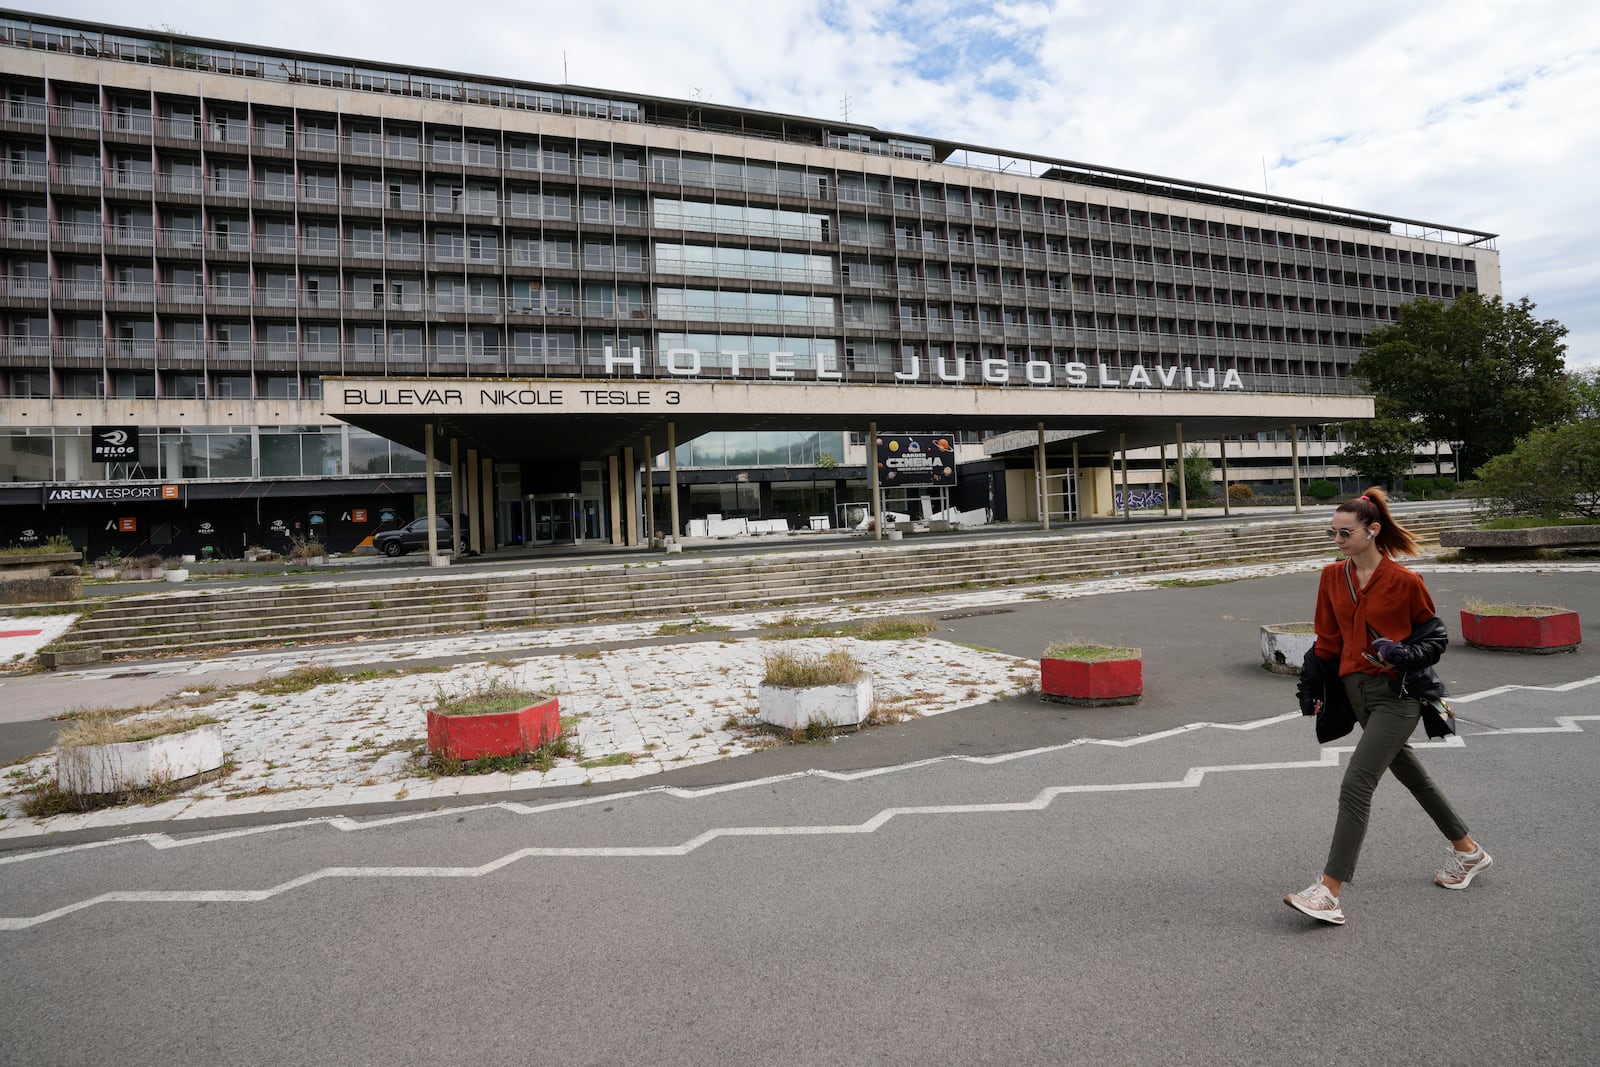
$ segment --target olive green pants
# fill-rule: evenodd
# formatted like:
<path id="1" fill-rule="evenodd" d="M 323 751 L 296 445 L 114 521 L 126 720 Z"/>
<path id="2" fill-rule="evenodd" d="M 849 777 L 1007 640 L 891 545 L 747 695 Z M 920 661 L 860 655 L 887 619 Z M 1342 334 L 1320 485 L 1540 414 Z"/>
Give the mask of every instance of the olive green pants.
<path id="1" fill-rule="evenodd" d="M 1468 830 L 1421 764 L 1409 741 L 1421 717 L 1420 702 L 1395 696 L 1384 676 L 1356 673 L 1340 679 L 1363 731 L 1348 764 L 1341 786 L 1338 817 L 1324 873 L 1342 882 L 1351 881 L 1367 828 L 1373 793 L 1386 768 L 1410 791 L 1447 839 L 1455 842 L 1468 834 Z"/>

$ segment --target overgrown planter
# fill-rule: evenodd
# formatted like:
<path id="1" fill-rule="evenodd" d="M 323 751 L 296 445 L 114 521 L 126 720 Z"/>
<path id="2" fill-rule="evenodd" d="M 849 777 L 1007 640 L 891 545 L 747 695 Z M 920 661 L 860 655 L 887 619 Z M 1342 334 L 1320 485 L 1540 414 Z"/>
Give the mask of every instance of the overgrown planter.
<path id="1" fill-rule="evenodd" d="M 823 652 L 809 653 L 784 647 L 768 653 L 764 658 L 764 673 L 758 688 L 758 721 L 776 728 L 799 732 L 824 731 L 834 728 L 857 728 L 872 715 L 873 707 L 873 680 L 848 648 L 836 647 Z"/>
<path id="2" fill-rule="evenodd" d="M 431 708 L 427 714 L 428 752 L 448 759 L 467 761 L 488 757 L 512 756 L 530 752 L 558 738 L 560 733 L 559 700 L 552 698 L 514 711 L 473 714 L 446 714 Z"/>
<path id="3" fill-rule="evenodd" d="M 144 739 L 102 744 L 62 745 L 57 748 L 56 783 L 61 791 L 80 795 L 105 795 L 172 786 L 223 766 L 224 760 L 220 728 L 216 723 Z"/>
<path id="4" fill-rule="evenodd" d="M 102 649 L 97 645 L 67 645 L 52 649 L 43 650 L 37 653 L 37 660 L 42 667 L 53 670 L 63 667 L 76 666 L 98 663 L 102 657 Z"/>
<path id="5" fill-rule="evenodd" d="M 1040 692 L 1046 700 L 1086 707 L 1122 706 L 1138 703 L 1142 698 L 1142 651 L 1138 649 L 1094 644 L 1056 644 L 1047 649 L 1040 662 L 1041 675 Z"/>
<path id="6" fill-rule="evenodd" d="M 1315 633 L 1313 624 L 1309 622 L 1261 625 L 1260 630 L 1260 649 L 1262 665 L 1273 673 L 1288 675 L 1298 675 L 1305 656 L 1315 643 Z"/>
<path id="7" fill-rule="evenodd" d="M 1461 610 L 1461 623 L 1464 640 L 1470 645 L 1487 650 L 1542 654 L 1573 651 L 1581 642 L 1580 618 L 1577 612 L 1554 606 L 1529 605 L 1500 608 L 1466 609 Z"/>
<path id="8" fill-rule="evenodd" d="M 803 731 L 809 727 L 831 728 L 840 727 L 857 727 L 870 716 L 873 704 L 873 688 L 870 676 L 863 676 L 852 682 L 836 684 L 796 687 L 762 683 L 758 691 L 758 721 L 782 729 Z"/>

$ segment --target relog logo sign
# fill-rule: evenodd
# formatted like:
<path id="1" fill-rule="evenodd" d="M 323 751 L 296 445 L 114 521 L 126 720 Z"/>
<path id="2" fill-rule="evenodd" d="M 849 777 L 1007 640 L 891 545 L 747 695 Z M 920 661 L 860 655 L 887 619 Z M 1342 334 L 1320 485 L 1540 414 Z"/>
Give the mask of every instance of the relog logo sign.
<path id="1" fill-rule="evenodd" d="M 139 427 L 117 426 L 94 426 L 92 430 L 92 462 L 121 462 L 137 459 L 139 448 Z"/>

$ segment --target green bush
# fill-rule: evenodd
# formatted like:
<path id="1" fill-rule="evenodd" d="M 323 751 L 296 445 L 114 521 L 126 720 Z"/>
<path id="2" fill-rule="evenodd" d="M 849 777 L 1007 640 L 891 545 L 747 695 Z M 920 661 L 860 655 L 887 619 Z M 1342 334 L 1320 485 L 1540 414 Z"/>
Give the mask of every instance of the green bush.
<path id="1" fill-rule="evenodd" d="M 1585 419 L 1530 433 L 1521 439 L 1510 453 L 1495 457 L 1481 467 L 1473 490 L 1482 498 L 1492 515 L 1527 514 L 1553 519 L 1567 516 L 1600 517 L 1600 419 Z"/>
<path id="2" fill-rule="evenodd" d="M 1230 501 L 1237 502 L 1248 501 L 1254 499 L 1255 494 L 1251 487 L 1242 483 L 1234 483 L 1228 487 L 1227 495 Z"/>
<path id="3" fill-rule="evenodd" d="M 1338 486 L 1331 482 L 1324 479 L 1317 479 L 1308 483 L 1305 488 L 1305 494 L 1319 501 L 1326 501 L 1331 500 L 1339 494 Z"/>

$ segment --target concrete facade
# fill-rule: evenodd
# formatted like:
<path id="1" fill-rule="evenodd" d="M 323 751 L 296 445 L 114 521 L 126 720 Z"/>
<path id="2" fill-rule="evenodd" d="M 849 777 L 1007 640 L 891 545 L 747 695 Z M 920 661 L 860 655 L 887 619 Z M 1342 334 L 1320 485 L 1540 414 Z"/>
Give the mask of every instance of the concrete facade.
<path id="1" fill-rule="evenodd" d="M 633 544 L 655 499 L 636 475 L 668 446 L 720 431 L 1072 431 L 1082 466 L 1108 469 L 1113 450 L 1298 428 L 1368 415 L 1371 403 L 1347 374 L 1364 335 L 1392 321 L 1405 301 L 1501 289 L 1492 234 L 812 118 L 318 56 L 0 12 L 0 207 L 0 541 L 66 528 L 91 549 L 194 544 L 190 500 L 213 500 L 219 548 L 341 522 L 346 541 L 410 516 L 423 489 L 423 424 L 432 418 L 441 468 L 457 474 L 456 514 L 473 514 L 474 544 L 512 543 L 539 528 L 538 502 L 572 501 L 571 528 Z M 47 502 L 50 485 L 180 484 L 177 511 L 64 510 Z M 137 458 L 117 464 L 93 459 L 94 427 L 138 428 Z M 399 396 L 469 384 L 501 391 L 500 403 L 407 404 Z M 463 470 L 481 479 L 469 509 Z M 588 419 L 570 408 L 594 397 Z"/>

